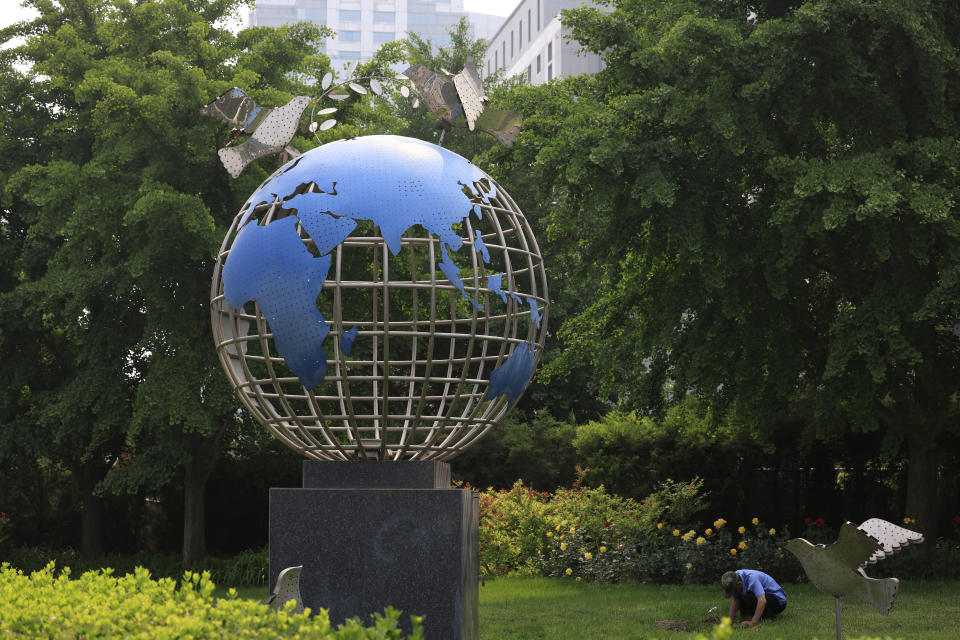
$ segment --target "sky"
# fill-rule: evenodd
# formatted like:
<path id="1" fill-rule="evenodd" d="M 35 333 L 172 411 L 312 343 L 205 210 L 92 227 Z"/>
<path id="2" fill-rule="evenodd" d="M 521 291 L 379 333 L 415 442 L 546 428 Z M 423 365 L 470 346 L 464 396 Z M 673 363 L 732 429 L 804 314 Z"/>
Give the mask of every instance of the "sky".
<path id="1" fill-rule="evenodd" d="M 464 7 L 466 11 L 485 13 L 504 16 L 508 16 L 517 5 L 520 0 L 464 0 Z M 0 0 L 4 6 L 3 10 L 0 14 L 0 28 L 30 17 L 35 14 L 32 9 L 28 10 L 20 7 L 18 0 Z"/>

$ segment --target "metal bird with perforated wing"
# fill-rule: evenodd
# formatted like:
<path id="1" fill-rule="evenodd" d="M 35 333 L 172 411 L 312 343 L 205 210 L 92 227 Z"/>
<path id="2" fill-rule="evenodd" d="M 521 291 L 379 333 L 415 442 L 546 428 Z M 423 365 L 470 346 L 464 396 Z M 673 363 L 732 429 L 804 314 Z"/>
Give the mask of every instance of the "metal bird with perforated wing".
<path id="1" fill-rule="evenodd" d="M 482 88 L 482 84 L 472 60 L 469 56 L 464 69 L 456 74 L 437 74 L 422 65 L 411 66 L 403 73 L 418 89 L 428 109 L 440 119 L 439 125 L 442 130 L 440 141 L 452 126 L 464 127 L 471 131 L 479 129 L 493 136 L 506 147 L 511 147 L 519 132 L 523 114 L 519 111 L 507 111 L 485 108 L 489 101 Z"/>
<path id="2" fill-rule="evenodd" d="M 307 96 L 296 96 L 285 106 L 273 108 L 265 108 L 256 104 L 252 98 L 239 88 L 232 88 L 201 108 L 201 114 L 218 118 L 234 127 L 226 146 L 217 151 L 224 166 L 233 178 L 237 178 L 247 165 L 265 155 L 284 152 L 293 157 L 299 156 L 300 152 L 289 145 L 295 133 L 302 113 L 313 99 Z M 243 134 L 251 137 L 237 146 L 228 145 Z"/>
<path id="3" fill-rule="evenodd" d="M 296 603 L 293 610 L 294 613 L 303 613 L 304 609 L 302 598 L 300 591 L 300 577 L 302 569 L 302 565 L 290 567 L 284 569 L 279 573 L 273 593 L 262 603 L 269 606 L 275 610 L 282 610 L 287 601 L 292 600 Z"/>
<path id="4" fill-rule="evenodd" d="M 872 605 L 883 615 L 887 615 L 892 607 L 900 583 L 896 578 L 874 579 L 865 574 L 864 567 L 894 553 L 906 545 L 923 542 L 923 535 L 877 518 L 871 518 L 858 527 L 847 521 L 842 525 L 836 542 L 830 545 L 815 545 L 802 538 L 795 538 L 787 541 L 786 548 L 797 557 L 811 582 L 822 592 L 834 596 L 836 608 L 837 638 L 841 639 L 841 631 L 839 597 L 853 596 Z"/>

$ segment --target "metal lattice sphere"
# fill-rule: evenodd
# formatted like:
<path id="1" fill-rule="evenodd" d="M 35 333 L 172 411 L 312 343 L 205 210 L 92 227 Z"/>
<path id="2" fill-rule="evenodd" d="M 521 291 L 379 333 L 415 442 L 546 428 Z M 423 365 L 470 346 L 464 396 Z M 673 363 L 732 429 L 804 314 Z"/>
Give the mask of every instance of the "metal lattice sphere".
<path id="1" fill-rule="evenodd" d="M 544 266 L 529 224 L 508 194 L 485 173 L 459 155 L 425 141 L 395 136 L 369 136 L 325 144 L 286 163 L 258 188 L 241 209 L 224 239 L 213 276 L 211 309 L 216 347 L 229 380 L 250 413 L 285 444 L 311 459 L 451 459 L 489 431 L 520 398 L 543 348 L 548 304 Z"/>

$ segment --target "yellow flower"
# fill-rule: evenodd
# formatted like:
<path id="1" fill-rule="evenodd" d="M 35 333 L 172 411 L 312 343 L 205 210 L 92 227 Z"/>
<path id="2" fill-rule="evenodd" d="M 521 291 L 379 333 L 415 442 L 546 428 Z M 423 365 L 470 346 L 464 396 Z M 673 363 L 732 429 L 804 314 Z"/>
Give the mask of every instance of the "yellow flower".
<path id="1" fill-rule="evenodd" d="M 740 526 L 739 528 L 738 526 L 738 533 L 743 534 L 745 533 L 745 528 L 744 526 Z"/>
<path id="2" fill-rule="evenodd" d="M 599 549 L 600 553 L 605 553 L 607 549 L 606 546 L 600 546 Z"/>
<path id="3" fill-rule="evenodd" d="M 575 533 L 575 529 L 576 528 L 572 527 L 569 530 L 570 535 Z"/>
<path id="4" fill-rule="evenodd" d="M 680 531 L 678 529 L 674 529 L 672 533 L 673 536 L 678 536 L 680 535 Z"/>
<path id="5" fill-rule="evenodd" d="M 584 558 L 587 560 L 591 560 L 593 556 L 592 557 L 592 553 L 588 552 L 587 551 L 584 555 Z"/>
<path id="6" fill-rule="evenodd" d="M 568 548 L 568 543 L 564 542 L 560 545 L 561 550 L 566 550 L 567 546 Z"/>
<path id="7" fill-rule="evenodd" d="M 705 538 L 701 537 L 698 537 L 696 540 L 696 545 L 699 546 L 705 543 Z"/>
<path id="8" fill-rule="evenodd" d="M 566 575 L 570 575 L 573 573 L 571 568 L 567 568 L 565 571 Z"/>
<path id="9" fill-rule="evenodd" d="M 776 534 L 776 529 L 774 528 L 770 528 L 768 532 L 770 534 L 768 535 L 775 536 Z"/>
<path id="10" fill-rule="evenodd" d="M 581 581 L 582 579 L 582 577 L 581 576 L 577 576 L 576 579 L 576 581 Z"/>
<path id="11" fill-rule="evenodd" d="M 747 548 L 747 544 L 745 541 L 741 541 L 738 545 L 738 547 L 740 550 L 744 550 Z"/>
<path id="12" fill-rule="evenodd" d="M 714 532 L 713 531 L 711 528 L 707 528 L 705 531 L 705 535 L 709 536 L 710 535 Z"/>
<path id="13" fill-rule="evenodd" d="M 686 566 L 686 569 L 690 570 L 692 567 L 692 563 L 687 562 L 685 566 Z"/>
<path id="14" fill-rule="evenodd" d="M 561 529 L 561 525 L 559 524 L 558 523 L 555 527 L 555 530 L 558 531 Z"/>
<path id="15" fill-rule="evenodd" d="M 561 523 L 562 526 L 566 526 L 568 524 L 568 520 L 564 519 Z"/>
<path id="16" fill-rule="evenodd" d="M 737 549 L 735 548 L 731 548 L 730 550 L 730 554 L 732 555 L 736 555 L 737 553 Z"/>
<path id="17" fill-rule="evenodd" d="M 657 529 L 662 529 L 664 525 L 663 522 L 659 522 L 657 525 Z"/>
<path id="18" fill-rule="evenodd" d="M 754 526 L 755 526 L 759 524 L 759 518 L 755 517 L 751 521 Z"/>
<path id="19" fill-rule="evenodd" d="M 559 538 L 561 540 L 562 540 L 566 537 L 564 535 L 560 535 Z"/>
<path id="20" fill-rule="evenodd" d="M 547 537 L 551 537 L 553 536 L 553 532 L 552 531 L 548 531 L 546 534 Z"/>

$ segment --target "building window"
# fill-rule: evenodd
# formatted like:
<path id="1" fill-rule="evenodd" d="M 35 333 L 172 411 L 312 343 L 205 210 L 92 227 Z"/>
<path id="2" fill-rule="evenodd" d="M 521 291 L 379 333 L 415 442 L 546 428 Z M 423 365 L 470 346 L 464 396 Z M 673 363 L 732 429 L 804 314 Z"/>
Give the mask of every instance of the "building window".
<path id="1" fill-rule="evenodd" d="M 373 19 L 374 23 L 384 23 L 395 24 L 395 12 L 385 11 L 373 11 Z"/>
<path id="2" fill-rule="evenodd" d="M 487 76 L 489 77 L 491 74 L 491 64 L 488 58 L 487 63 Z"/>
<path id="3" fill-rule="evenodd" d="M 511 61 L 515 56 L 515 48 L 514 43 L 515 45 L 514 31 L 511 31 L 510 36 L 511 34 Z"/>
<path id="4" fill-rule="evenodd" d="M 502 55 L 503 65 L 505 69 L 506 67 L 506 53 L 505 44 L 506 46 L 505 39 L 502 43 Z"/>
<path id="5" fill-rule="evenodd" d="M 326 18 L 326 11 L 319 9 L 303 9 L 297 8 L 297 19 L 300 21 L 309 21 L 320 24 L 325 24 Z"/>
<path id="6" fill-rule="evenodd" d="M 539 75 L 541 72 L 541 56 L 539 53 L 536 58 L 536 73 Z"/>
<path id="7" fill-rule="evenodd" d="M 342 8 L 339 12 L 339 17 L 340 21 L 353 22 L 359 22 L 361 19 L 361 11 L 357 10 L 342 10 Z"/>
<path id="8" fill-rule="evenodd" d="M 408 25 L 432 25 L 437 23 L 437 15 L 433 13 L 411 13 L 408 14 L 408 20 L 407 18 Z"/>
<path id="9" fill-rule="evenodd" d="M 334 56 L 341 59 L 354 60 L 359 60 L 361 56 L 360 55 L 360 51 L 340 51 L 338 55 Z"/>
<path id="10" fill-rule="evenodd" d="M 518 35 L 518 46 L 522 51 L 522 45 L 523 23 L 522 18 L 519 22 Z"/>
<path id="11" fill-rule="evenodd" d="M 548 82 L 552 80 L 553 78 L 552 64 L 547 66 L 547 78 Z"/>
<path id="12" fill-rule="evenodd" d="M 395 38 L 395 32 L 389 32 L 373 31 L 373 42 L 376 44 L 380 44 L 393 41 Z"/>
<path id="13" fill-rule="evenodd" d="M 340 30 L 338 32 L 339 40 L 343 42 L 359 42 L 361 38 L 360 31 L 348 31 Z"/>
<path id="14" fill-rule="evenodd" d="M 528 30 L 527 29 L 528 35 L 528 43 L 531 39 L 531 22 L 532 24 L 531 15 L 531 9 L 528 8 L 528 18 L 527 22 Z"/>
<path id="15" fill-rule="evenodd" d="M 552 61 L 552 42 L 550 42 L 549 44 L 548 42 L 547 53 L 547 61 L 550 62 Z"/>
<path id="16" fill-rule="evenodd" d="M 494 66 L 495 70 L 499 69 L 498 53 L 500 52 L 495 51 Z"/>
<path id="17" fill-rule="evenodd" d="M 537 0 L 537 25 L 538 33 L 541 29 L 541 13 L 540 0 Z"/>
<path id="18" fill-rule="evenodd" d="M 528 65 L 527 70 L 527 80 L 528 82 L 532 82 L 532 70 L 530 65 Z"/>

